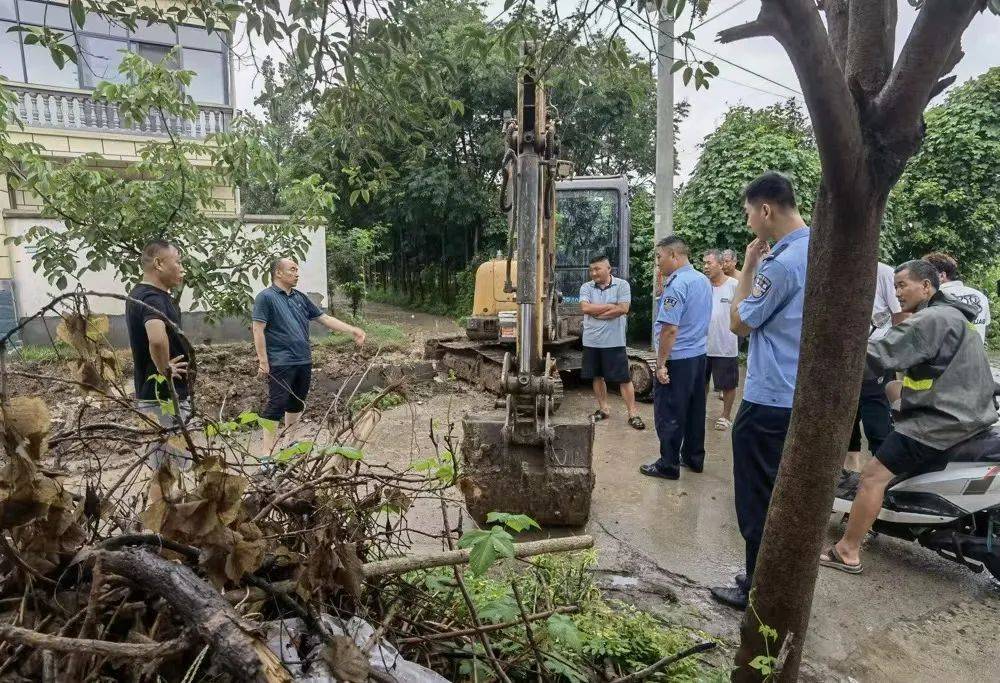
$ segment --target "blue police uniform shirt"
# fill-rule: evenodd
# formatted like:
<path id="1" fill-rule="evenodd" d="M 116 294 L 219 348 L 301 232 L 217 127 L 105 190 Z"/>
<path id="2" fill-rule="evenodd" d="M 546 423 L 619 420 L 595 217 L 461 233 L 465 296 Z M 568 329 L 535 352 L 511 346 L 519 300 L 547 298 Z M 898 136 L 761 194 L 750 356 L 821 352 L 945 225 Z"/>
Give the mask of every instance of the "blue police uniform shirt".
<path id="1" fill-rule="evenodd" d="M 287 294 L 277 286 L 271 285 L 259 293 L 255 299 L 252 314 L 252 319 L 266 324 L 264 332 L 268 360 L 271 367 L 310 364 L 311 360 L 311 351 L 309 337 L 309 322 L 323 315 L 323 311 L 304 294 L 294 288 Z"/>
<path id="2" fill-rule="evenodd" d="M 744 399 L 752 403 L 773 407 L 792 408 L 799 356 L 810 230 L 807 225 L 790 233 L 777 242 L 761 263 L 754 278 L 750 295 L 738 305 L 739 318 L 751 328 Z"/>
<path id="3" fill-rule="evenodd" d="M 712 287 L 707 277 L 688 264 L 675 271 L 667 281 L 660 299 L 658 313 L 654 326 L 654 347 L 658 350 L 660 333 L 664 324 L 674 325 L 678 327 L 677 336 L 669 357 L 670 360 L 680 360 L 707 354 L 707 336 L 712 310 Z"/>

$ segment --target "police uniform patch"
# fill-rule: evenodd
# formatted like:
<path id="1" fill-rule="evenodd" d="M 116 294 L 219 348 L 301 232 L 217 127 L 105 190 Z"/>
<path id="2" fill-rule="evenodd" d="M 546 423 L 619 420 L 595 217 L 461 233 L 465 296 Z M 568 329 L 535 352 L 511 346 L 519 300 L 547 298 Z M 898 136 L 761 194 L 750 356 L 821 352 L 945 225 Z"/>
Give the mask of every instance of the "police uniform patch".
<path id="1" fill-rule="evenodd" d="M 763 297 L 770 290 L 772 283 L 769 278 L 761 273 L 757 273 L 752 284 L 751 295 L 752 297 L 757 298 Z"/>
<path id="2" fill-rule="evenodd" d="M 676 297 L 669 296 L 665 296 L 663 300 L 663 309 L 666 311 L 670 310 L 677 305 L 678 301 Z"/>

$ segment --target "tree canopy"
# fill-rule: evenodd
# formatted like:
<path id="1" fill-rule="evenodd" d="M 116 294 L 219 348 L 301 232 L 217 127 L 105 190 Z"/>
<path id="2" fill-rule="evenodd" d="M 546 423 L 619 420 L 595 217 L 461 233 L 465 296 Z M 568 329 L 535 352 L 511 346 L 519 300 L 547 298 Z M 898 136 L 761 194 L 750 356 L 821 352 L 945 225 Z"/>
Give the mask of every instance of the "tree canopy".
<path id="1" fill-rule="evenodd" d="M 803 217 L 811 214 L 820 178 L 819 159 L 812 134 L 801 108 L 793 99 L 758 110 L 741 105 L 730 108 L 718 128 L 706 137 L 695 169 L 689 181 L 680 189 L 674 217 L 676 232 L 688 240 L 695 254 L 709 248 L 734 249 L 741 257 L 749 238 L 741 198 L 746 185 L 765 170 L 776 170 L 791 177 Z"/>

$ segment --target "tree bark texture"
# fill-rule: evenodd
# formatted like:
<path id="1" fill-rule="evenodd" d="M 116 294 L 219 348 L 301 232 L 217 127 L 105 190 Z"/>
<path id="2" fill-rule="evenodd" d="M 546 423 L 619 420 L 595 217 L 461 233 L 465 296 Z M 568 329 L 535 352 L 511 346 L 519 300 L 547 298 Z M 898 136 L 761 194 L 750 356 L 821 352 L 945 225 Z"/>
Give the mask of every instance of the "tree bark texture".
<path id="1" fill-rule="evenodd" d="M 830 515 L 835 479 L 842 466 L 857 405 L 874 292 L 880 225 L 889 191 L 920 146 L 924 132 L 923 112 L 931 96 L 942 89 L 945 76 L 961 57 L 961 37 L 974 15 L 986 7 L 985 0 L 926 0 L 896 63 L 892 65 L 897 0 L 761 0 L 761 13 L 755 21 L 719 33 L 720 42 L 770 35 L 784 47 L 798 75 L 816 136 L 822 169 L 822 182 L 813 217 L 800 353 L 793 411 L 765 529 L 733 676 L 734 681 L 760 681 L 761 673 L 748 665 L 758 656 L 770 653 L 778 680 L 796 681 L 809 618 L 821 547 Z M 777 642 L 765 642 L 759 629 L 764 624 L 778 633 Z M 827 13 L 828 28 L 820 20 L 820 9 Z"/>
<path id="2" fill-rule="evenodd" d="M 219 665 L 239 680 L 272 683 L 290 682 L 292 678 L 276 656 L 253 632 L 253 626 L 238 615 L 221 594 L 186 566 L 167 560 L 155 553 L 143 548 L 130 548 L 119 551 L 101 552 L 102 571 L 128 578 L 143 588 L 162 597 L 199 638 L 211 646 L 212 653 Z"/>

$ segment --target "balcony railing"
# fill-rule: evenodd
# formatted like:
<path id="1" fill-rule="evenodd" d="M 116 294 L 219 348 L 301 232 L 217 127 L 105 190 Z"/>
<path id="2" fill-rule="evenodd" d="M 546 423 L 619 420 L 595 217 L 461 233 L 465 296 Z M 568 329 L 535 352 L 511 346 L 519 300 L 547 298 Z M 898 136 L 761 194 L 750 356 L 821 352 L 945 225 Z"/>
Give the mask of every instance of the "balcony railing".
<path id="1" fill-rule="evenodd" d="M 232 108 L 224 106 L 200 105 L 196 119 L 188 120 L 151 113 L 144 121 L 127 124 L 115 105 L 97 101 L 89 93 L 41 88 L 7 82 L 6 86 L 17 95 L 17 104 L 12 113 L 26 126 L 51 128 L 65 130 L 94 131 L 164 137 L 168 137 L 171 132 L 174 136 L 198 139 L 229 130 L 233 114 Z"/>

